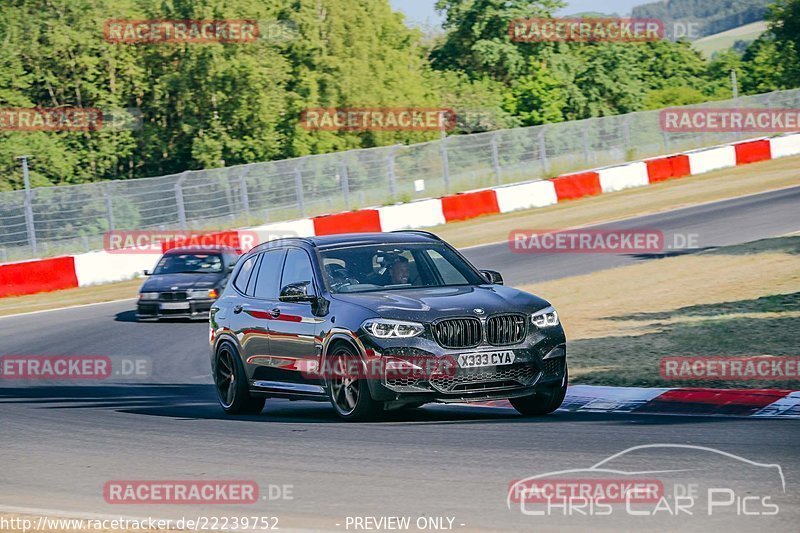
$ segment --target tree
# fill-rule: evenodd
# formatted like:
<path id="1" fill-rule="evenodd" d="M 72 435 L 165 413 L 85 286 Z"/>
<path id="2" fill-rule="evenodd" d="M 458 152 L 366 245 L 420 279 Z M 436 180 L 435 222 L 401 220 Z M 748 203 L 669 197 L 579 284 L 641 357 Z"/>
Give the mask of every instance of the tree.
<path id="1" fill-rule="evenodd" d="M 530 58 L 537 56 L 544 48 L 552 48 L 552 44 L 511 42 L 508 28 L 513 20 L 552 16 L 555 11 L 565 6 L 563 0 L 438 0 L 435 7 L 446 14 L 444 27 L 447 32 L 442 41 L 431 53 L 431 62 L 433 67 L 440 70 L 459 70 L 475 77 L 480 77 L 486 74 L 493 78 L 507 83 L 525 73 Z"/>

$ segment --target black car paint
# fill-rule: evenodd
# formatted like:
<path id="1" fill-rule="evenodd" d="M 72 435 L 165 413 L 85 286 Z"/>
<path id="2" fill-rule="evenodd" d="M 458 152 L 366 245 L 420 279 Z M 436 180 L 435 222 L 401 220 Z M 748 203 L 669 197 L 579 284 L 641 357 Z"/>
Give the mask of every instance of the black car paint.
<path id="1" fill-rule="evenodd" d="M 251 394 L 294 399 L 327 400 L 325 379 L 314 379 L 291 368 L 296 361 L 321 365 L 336 342 L 346 342 L 363 358 L 374 352 L 400 358 L 412 355 L 429 355 L 438 357 L 471 351 L 485 351 L 497 348 L 484 344 L 472 350 L 446 350 L 431 335 L 429 324 L 447 317 L 480 317 L 486 319 L 495 314 L 517 312 L 528 315 L 528 332 L 522 343 L 501 348 L 514 350 L 519 364 L 527 364 L 542 369 L 544 359 L 556 357 L 566 358 L 566 338 L 561 325 L 540 329 L 530 324 L 529 315 L 546 308 L 550 305 L 545 299 L 508 287 L 489 283 L 485 275 L 479 274 L 487 283 L 480 285 L 393 289 L 375 292 L 331 293 L 324 281 L 319 252 L 327 248 L 368 244 L 391 244 L 434 243 L 447 245 L 463 259 L 460 253 L 436 237 L 424 232 L 399 232 L 387 234 L 360 234 L 302 239 L 284 239 L 264 244 L 254 249 L 242 258 L 230 279 L 235 279 L 242 264 L 251 256 L 271 249 L 293 247 L 305 250 L 311 259 L 314 276 L 309 302 L 288 302 L 277 300 L 262 300 L 244 295 L 230 283 L 212 308 L 210 319 L 211 359 L 212 369 L 217 348 L 222 342 L 233 343 L 245 367 Z M 377 379 L 367 380 L 373 399 L 387 402 L 451 402 L 529 396 L 539 387 L 553 387 L 561 384 L 561 376 L 545 376 L 543 371 L 532 386 L 510 390 L 456 394 L 445 394 L 435 391 L 410 393 L 393 390 Z M 362 322 L 372 318 L 387 318 L 425 323 L 426 331 L 417 337 L 402 339 L 376 339 L 361 329 Z M 304 390 L 288 390 L 293 387 L 265 387 L 259 383 L 299 384 Z M 305 389 L 306 384 L 318 390 Z"/>

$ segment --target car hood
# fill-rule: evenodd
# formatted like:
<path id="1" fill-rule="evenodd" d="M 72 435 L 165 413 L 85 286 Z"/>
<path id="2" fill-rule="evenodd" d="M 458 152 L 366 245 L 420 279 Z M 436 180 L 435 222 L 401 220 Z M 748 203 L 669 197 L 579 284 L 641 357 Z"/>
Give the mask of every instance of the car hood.
<path id="1" fill-rule="evenodd" d="M 446 287 L 396 290 L 362 293 L 337 294 L 332 297 L 338 300 L 355 304 L 373 311 L 385 318 L 429 322 L 434 319 L 451 316 L 487 316 L 498 313 L 519 312 L 535 312 L 550 305 L 546 300 L 513 288 L 495 285 L 491 286 L 482 286 Z M 485 314 L 479 315 L 474 309 L 482 309 Z"/>
<path id="2" fill-rule="evenodd" d="M 143 292 L 161 292 L 177 290 L 200 289 L 210 289 L 219 286 L 224 277 L 224 273 L 202 273 L 200 274 L 172 274 L 154 275 L 148 278 L 141 290 Z"/>

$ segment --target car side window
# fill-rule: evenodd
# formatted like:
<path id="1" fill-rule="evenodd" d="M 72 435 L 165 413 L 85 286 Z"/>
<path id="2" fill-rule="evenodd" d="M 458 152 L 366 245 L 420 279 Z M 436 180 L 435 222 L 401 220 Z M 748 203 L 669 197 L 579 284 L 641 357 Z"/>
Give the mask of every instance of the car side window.
<path id="1" fill-rule="evenodd" d="M 257 259 L 258 259 L 259 255 L 255 255 L 245 260 L 234 281 L 234 285 L 237 290 L 243 294 L 247 294 L 247 289 L 250 278 Z"/>
<path id="2" fill-rule="evenodd" d="M 310 259 L 307 253 L 303 250 L 296 248 L 290 248 L 284 265 L 282 279 L 280 284 L 281 288 L 294 283 L 311 282 L 313 287 L 313 271 Z"/>
<path id="3" fill-rule="evenodd" d="M 282 249 L 264 252 L 258 271 L 255 288 L 255 297 L 261 299 L 270 299 L 274 300 L 278 298 L 280 288 L 279 284 L 281 272 L 281 266 L 285 251 Z"/>

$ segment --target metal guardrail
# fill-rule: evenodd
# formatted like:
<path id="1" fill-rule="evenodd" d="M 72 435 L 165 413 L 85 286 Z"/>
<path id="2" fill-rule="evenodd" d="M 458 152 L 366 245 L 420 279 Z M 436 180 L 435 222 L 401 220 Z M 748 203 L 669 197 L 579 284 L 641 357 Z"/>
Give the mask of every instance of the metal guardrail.
<path id="1" fill-rule="evenodd" d="M 159 177 L 38 188 L 0 193 L 0 262 L 102 249 L 104 232 L 111 230 L 150 229 L 219 229 L 293 219 L 371 206 L 390 204 L 506 183 L 547 178 L 568 172 L 729 142 L 744 137 L 741 133 L 667 133 L 660 126 L 660 110 L 568 122 L 448 137 L 425 143 L 357 150 L 183 173 Z M 800 90 L 789 90 L 689 106 L 705 108 L 800 108 Z"/>

